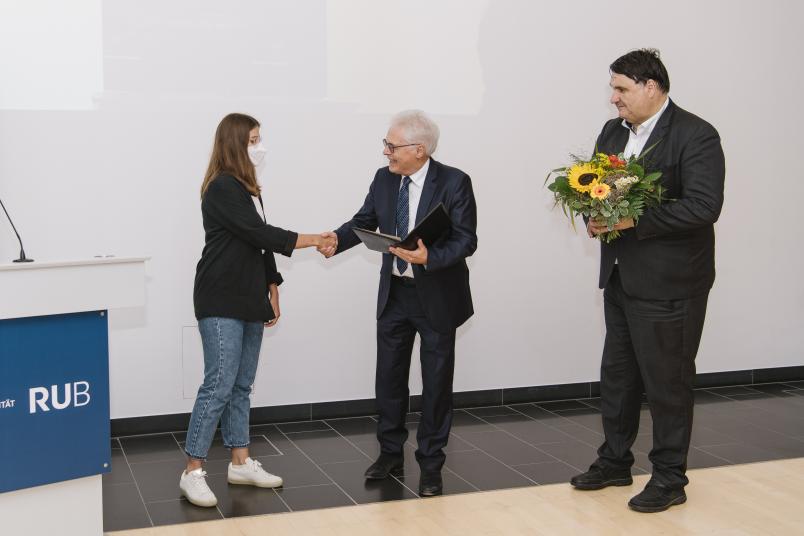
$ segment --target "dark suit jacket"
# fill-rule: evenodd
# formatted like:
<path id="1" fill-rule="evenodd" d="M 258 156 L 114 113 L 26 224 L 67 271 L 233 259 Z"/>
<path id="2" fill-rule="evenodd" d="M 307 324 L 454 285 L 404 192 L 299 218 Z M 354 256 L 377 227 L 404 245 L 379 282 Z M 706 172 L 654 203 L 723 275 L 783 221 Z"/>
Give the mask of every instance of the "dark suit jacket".
<path id="1" fill-rule="evenodd" d="M 471 256 L 477 248 L 476 223 L 476 205 L 470 177 L 458 169 L 444 165 L 431 159 L 417 211 L 416 224 L 439 203 L 443 203 L 452 220 L 451 231 L 429 247 L 427 269 L 420 265 L 412 265 L 418 294 L 426 316 L 434 330 L 447 333 L 463 324 L 473 313 L 469 281 L 469 273 L 465 258 Z M 389 171 L 387 166 L 377 171 L 363 205 L 353 218 L 336 230 L 338 237 L 338 254 L 360 243 L 359 239 L 351 229 L 355 227 L 371 230 L 379 229 L 382 233 L 394 235 L 396 231 L 396 207 L 402 177 Z M 378 319 L 384 310 L 389 296 L 394 255 L 383 254 L 377 309 Z"/>
<path id="2" fill-rule="evenodd" d="M 668 200 L 658 207 L 647 209 L 634 228 L 625 231 L 622 236 L 609 244 L 601 243 L 600 289 L 605 287 L 611 275 L 616 258 L 623 288 L 628 295 L 644 299 L 664 300 L 688 298 L 708 292 L 715 280 L 715 240 L 713 224 L 717 221 L 722 207 L 725 170 L 724 156 L 718 133 L 709 123 L 677 106 L 671 101 L 659 120 L 645 145 L 645 150 L 657 144 L 646 156 L 646 169 L 651 172 L 660 169 Z M 628 129 L 622 126 L 622 118 L 607 121 L 597 141 L 598 151 L 616 155 L 623 151 L 628 141 Z"/>

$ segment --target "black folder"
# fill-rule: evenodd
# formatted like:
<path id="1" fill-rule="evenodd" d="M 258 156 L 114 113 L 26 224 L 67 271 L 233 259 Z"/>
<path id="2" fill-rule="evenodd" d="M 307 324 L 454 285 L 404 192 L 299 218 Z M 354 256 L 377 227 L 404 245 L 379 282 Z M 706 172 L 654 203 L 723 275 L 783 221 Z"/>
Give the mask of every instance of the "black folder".
<path id="1" fill-rule="evenodd" d="M 452 223 L 442 202 L 436 207 L 411 230 L 407 237 L 403 240 L 395 236 L 359 228 L 353 228 L 354 232 L 367 247 L 372 250 L 387 253 L 389 247 L 398 247 L 409 250 L 415 250 L 418 246 L 418 239 L 422 240 L 425 246 L 429 247 L 449 231 Z"/>

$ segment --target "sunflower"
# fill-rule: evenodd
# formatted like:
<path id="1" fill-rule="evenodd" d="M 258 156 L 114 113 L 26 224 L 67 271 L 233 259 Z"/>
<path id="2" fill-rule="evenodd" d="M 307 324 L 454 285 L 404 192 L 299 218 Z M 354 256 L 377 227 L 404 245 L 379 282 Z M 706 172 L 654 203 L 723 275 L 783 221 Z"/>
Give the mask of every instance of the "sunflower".
<path id="1" fill-rule="evenodd" d="M 597 167 L 590 163 L 575 164 L 571 167 L 567 175 L 570 186 L 578 192 L 589 192 L 593 186 L 597 184 L 602 175 L 601 170 Z"/>
<path id="2" fill-rule="evenodd" d="M 609 195 L 611 189 L 609 185 L 605 183 L 597 183 L 591 188 L 590 192 L 590 196 L 595 199 L 602 200 L 606 199 Z"/>

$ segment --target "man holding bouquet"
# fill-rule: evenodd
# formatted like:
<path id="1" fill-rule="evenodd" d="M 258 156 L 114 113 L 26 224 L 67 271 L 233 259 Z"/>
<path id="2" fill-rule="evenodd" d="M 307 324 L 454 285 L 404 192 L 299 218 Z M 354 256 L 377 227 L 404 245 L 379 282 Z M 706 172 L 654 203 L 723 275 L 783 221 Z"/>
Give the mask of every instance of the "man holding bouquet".
<path id="1" fill-rule="evenodd" d="M 647 207 L 641 218 L 623 218 L 613 227 L 621 236 L 609 242 L 601 241 L 600 288 L 604 289 L 606 332 L 601 369 L 601 409 L 605 439 L 598 451 L 598 457 L 588 471 L 572 478 L 571 485 L 584 491 L 631 484 L 632 446 L 638 431 L 642 395 L 645 391 L 653 422 L 652 476 L 644 490 L 629 501 L 630 508 L 642 512 L 658 512 L 685 501 L 687 457 L 693 420 L 695 360 L 704 323 L 708 293 L 714 281 L 714 226 L 722 208 L 725 165 L 719 135 L 709 123 L 677 106 L 669 97 L 669 77 L 657 50 L 642 49 L 623 55 L 610 66 L 612 95 L 611 101 L 618 109 L 620 117 L 607 122 L 597 140 L 596 152 L 627 157 L 644 154 L 645 172 L 660 171 L 666 200 L 658 206 Z M 592 217 L 586 227 L 591 237 L 613 230 L 606 223 Z"/>

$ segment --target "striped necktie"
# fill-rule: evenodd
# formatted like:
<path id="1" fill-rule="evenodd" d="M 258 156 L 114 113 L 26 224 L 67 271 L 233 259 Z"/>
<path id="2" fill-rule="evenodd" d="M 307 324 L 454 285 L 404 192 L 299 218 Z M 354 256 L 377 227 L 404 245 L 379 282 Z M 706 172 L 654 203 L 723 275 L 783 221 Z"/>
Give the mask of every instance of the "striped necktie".
<path id="1" fill-rule="evenodd" d="M 402 184 L 398 196 L 398 200 L 396 212 L 396 234 L 403 240 L 408 233 L 409 227 L 409 185 L 411 181 L 410 177 L 404 176 Z M 397 256 L 396 261 L 400 275 L 404 273 L 408 266 L 407 262 Z"/>

